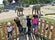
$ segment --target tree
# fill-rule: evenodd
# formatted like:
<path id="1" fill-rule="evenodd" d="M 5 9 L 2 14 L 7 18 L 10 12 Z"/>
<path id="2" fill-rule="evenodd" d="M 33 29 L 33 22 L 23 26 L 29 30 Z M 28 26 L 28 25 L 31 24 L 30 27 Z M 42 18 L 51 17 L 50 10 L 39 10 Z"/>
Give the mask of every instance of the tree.
<path id="1" fill-rule="evenodd" d="M 20 0 L 15 0 L 13 1 L 18 2 Z"/>
<path id="2" fill-rule="evenodd" d="M 9 2 L 5 0 L 3 0 L 3 4 L 5 5 L 9 5 Z"/>
<path id="3" fill-rule="evenodd" d="M 8 0 L 9 3 L 12 3 L 13 0 Z"/>

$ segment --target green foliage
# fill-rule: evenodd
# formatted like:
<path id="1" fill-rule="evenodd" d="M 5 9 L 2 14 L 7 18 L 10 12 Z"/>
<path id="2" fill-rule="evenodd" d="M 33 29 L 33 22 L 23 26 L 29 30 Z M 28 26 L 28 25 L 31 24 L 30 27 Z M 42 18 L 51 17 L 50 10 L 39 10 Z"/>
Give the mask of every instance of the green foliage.
<path id="1" fill-rule="evenodd" d="M 53 0 L 14 0 L 17 4 L 17 2 L 24 4 L 29 4 L 27 5 L 32 4 L 38 4 L 45 3 L 49 3 Z M 9 3 L 13 1 L 13 0 L 12 0 L 8 2 L 5 0 L 3 0 L 3 4 L 6 5 L 10 4 Z"/>
<path id="2" fill-rule="evenodd" d="M 55 13 L 47 13 L 49 14 L 45 14 L 45 16 L 48 15 L 55 15 Z"/>
<path id="3" fill-rule="evenodd" d="M 5 5 L 9 5 L 9 2 L 5 0 L 3 0 L 3 4 Z"/>
<path id="4" fill-rule="evenodd" d="M 0 23 L 12 22 L 15 20 L 12 19 L 3 19 L 5 20 L 0 20 Z"/>
<path id="5" fill-rule="evenodd" d="M 12 3 L 13 0 L 8 0 L 9 3 Z"/>
<path id="6" fill-rule="evenodd" d="M 0 9 L 2 9 L 3 5 L 0 5 Z"/>
<path id="7" fill-rule="evenodd" d="M 55 19 L 51 19 L 43 17 L 42 17 L 39 19 L 46 20 L 48 22 L 50 22 L 55 23 Z"/>
<path id="8" fill-rule="evenodd" d="M 52 1 L 48 0 L 23 0 L 23 3 L 28 4 L 35 4 L 46 3 L 50 3 Z"/>
<path id="9" fill-rule="evenodd" d="M 15 2 L 18 2 L 20 0 L 15 0 Z"/>

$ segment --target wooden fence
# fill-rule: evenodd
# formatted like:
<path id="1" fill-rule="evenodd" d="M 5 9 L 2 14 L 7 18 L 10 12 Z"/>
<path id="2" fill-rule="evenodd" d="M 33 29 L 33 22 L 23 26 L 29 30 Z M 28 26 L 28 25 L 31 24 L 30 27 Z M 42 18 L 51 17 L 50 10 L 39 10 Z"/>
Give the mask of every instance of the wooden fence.
<path id="1" fill-rule="evenodd" d="M 39 23 L 38 30 L 39 30 L 38 33 L 40 36 L 41 40 L 54 40 L 55 38 L 55 23 L 47 22 L 45 21 L 47 20 L 43 20 L 41 19 Z"/>
<path id="2" fill-rule="evenodd" d="M 0 40 L 8 40 L 8 36 L 6 28 L 6 24 L 0 24 Z M 12 33 L 12 38 L 13 40 L 15 36 L 16 39 L 19 33 L 17 29 L 16 23 L 14 22 L 12 22 L 12 24 L 14 27 L 14 29 Z"/>
<path id="3" fill-rule="evenodd" d="M 38 32 L 39 36 L 41 39 L 42 40 L 54 40 L 55 38 L 55 23 L 47 22 L 44 20 L 45 21 L 41 20 L 40 20 L 38 28 Z M 8 40 L 6 27 L 6 24 L 0 24 L 0 40 L 4 40 L 2 39 L 7 40 Z M 12 39 L 15 37 L 17 40 L 17 35 L 19 34 L 17 28 L 16 23 L 14 22 L 11 23 L 14 25 L 14 30 L 12 34 Z M 48 28 L 47 30 L 45 29 Z"/>

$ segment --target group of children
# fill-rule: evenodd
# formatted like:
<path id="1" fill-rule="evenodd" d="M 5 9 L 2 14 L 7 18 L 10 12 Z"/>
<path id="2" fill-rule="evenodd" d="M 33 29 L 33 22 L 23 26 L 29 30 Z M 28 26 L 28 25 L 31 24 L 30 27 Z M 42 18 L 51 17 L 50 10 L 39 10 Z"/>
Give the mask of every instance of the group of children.
<path id="1" fill-rule="evenodd" d="M 29 16 L 23 16 L 22 25 L 20 20 L 19 17 L 17 17 L 14 20 L 17 25 L 17 27 L 19 28 L 19 33 L 23 33 L 26 34 L 27 33 L 29 36 L 33 28 L 36 28 L 36 26 L 38 25 L 38 16 L 37 15 L 33 15 L 33 17 L 31 18 Z M 8 38 L 10 34 L 12 35 L 13 27 L 12 25 L 11 22 L 9 22 L 7 23 Z M 27 28 L 29 28 L 27 29 Z M 28 31 L 27 31 L 28 30 Z"/>

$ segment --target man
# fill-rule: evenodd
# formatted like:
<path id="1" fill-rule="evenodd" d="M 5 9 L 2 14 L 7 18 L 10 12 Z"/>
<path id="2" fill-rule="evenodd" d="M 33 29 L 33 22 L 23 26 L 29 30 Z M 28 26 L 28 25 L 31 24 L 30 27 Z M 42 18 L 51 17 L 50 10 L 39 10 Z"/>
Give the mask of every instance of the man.
<path id="1" fill-rule="evenodd" d="M 30 19 L 28 15 L 27 18 L 27 23 L 28 31 L 28 35 L 30 35 L 31 29 L 31 17 Z"/>

